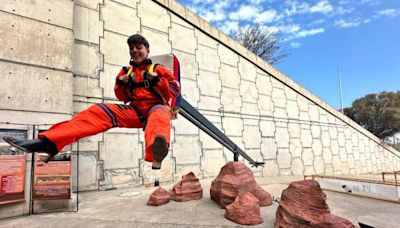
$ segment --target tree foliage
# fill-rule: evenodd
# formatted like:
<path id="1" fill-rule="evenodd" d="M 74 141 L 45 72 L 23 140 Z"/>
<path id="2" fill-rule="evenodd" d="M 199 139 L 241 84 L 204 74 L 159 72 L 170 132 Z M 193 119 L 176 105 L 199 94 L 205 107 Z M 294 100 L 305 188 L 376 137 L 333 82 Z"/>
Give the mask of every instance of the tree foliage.
<path id="1" fill-rule="evenodd" d="M 377 94 L 369 94 L 363 97 L 358 99 L 353 102 L 351 108 L 345 108 L 344 111 L 345 114 L 356 122 L 380 138 L 383 139 L 387 137 L 392 136 L 400 131 L 400 91 L 395 92 L 384 92 Z"/>
<path id="2" fill-rule="evenodd" d="M 255 26 L 248 26 L 243 28 L 239 28 L 234 35 L 234 39 L 251 51 L 272 65 L 277 63 L 289 55 L 283 50 L 281 45 L 282 41 L 281 37 L 274 31 L 260 24 L 255 24 Z"/>

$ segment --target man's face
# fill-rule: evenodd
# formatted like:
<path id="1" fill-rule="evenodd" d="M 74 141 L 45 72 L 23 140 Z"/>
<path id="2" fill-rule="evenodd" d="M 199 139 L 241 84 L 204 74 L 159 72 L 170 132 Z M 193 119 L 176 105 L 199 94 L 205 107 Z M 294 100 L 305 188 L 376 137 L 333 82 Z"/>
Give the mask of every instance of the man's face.
<path id="1" fill-rule="evenodd" d="M 129 45 L 131 59 L 132 59 L 134 63 L 139 64 L 141 63 L 148 57 L 149 51 L 143 44 L 139 43 L 134 43 Z"/>

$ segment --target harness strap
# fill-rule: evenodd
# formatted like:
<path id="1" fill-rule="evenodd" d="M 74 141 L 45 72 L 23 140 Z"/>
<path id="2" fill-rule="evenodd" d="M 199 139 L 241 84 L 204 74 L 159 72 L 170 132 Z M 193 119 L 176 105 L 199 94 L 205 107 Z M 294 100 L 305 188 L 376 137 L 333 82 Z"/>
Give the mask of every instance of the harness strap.
<path id="1" fill-rule="evenodd" d="M 139 110 L 137 107 L 133 106 L 131 106 L 134 110 L 139 118 L 139 119 L 141 122 L 143 127 L 143 131 L 144 131 L 147 124 L 147 120 L 146 119 L 143 115 Z"/>

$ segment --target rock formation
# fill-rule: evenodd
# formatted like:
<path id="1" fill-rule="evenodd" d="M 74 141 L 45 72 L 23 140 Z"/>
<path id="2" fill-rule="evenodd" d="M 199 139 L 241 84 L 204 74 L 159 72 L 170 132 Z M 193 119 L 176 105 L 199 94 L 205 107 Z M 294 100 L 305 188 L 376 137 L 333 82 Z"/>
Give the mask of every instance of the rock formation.
<path id="1" fill-rule="evenodd" d="M 277 210 L 276 217 L 275 228 L 286 227 L 325 227 L 336 228 L 342 227 L 346 228 L 355 227 L 351 222 L 343 218 L 330 214 L 330 210 L 326 202 L 326 196 L 321 189 L 317 181 L 313 180 L 305 180 L 291 183 L 288 188 L 283 191 L 281 196 L 280 205 Z"/>
<path id="2" fill-rule="evenodd" d="M 201 199 L 202 197 L 203 190 L 200 183 L 198 177 L 197 179 L 193 172 L 191 172 L 181 177 L 183 179 L 174 185 L 172 191 L 171 190 L 173 200 L 180 202 L 191 200 Z"/>
<path id="3" fill-rule="evenodd" d="M 244 225 L 254 225 L 259 224 L 263 222 L 260 212 L 259 200 L 254 195 L 249 192 L 245 192 L 240 194 L 236 197 L 234 202 L 226 206 L 226 210 L 225 217 L 237 223 Z"/>
<path id="4" fill-rule="evenodd" d="M 159 187 L 151 194 L 147 203 L 147 205 L 152 206 L 159 206 L 165 204 L 169 202 L 172 196 L 171 196 L 170 192 L 169 192 L 161 187 Z"/>
<path id="5" fill-rule="evenodd" d="M 213 200 L 223 208 L 232 203 L 238 195 L 245 192 L 249 192 L 259 199 L 261 206 L 272 205 L 272 200 L 271 195 L 260 187 L 256 182 L 253 174 L 250 168 L 240 162 L 228 162 L 225 166 L 221 168 L 219 175 L 213 180 L 212 185 L 210 191 L 210 195 Z"/>

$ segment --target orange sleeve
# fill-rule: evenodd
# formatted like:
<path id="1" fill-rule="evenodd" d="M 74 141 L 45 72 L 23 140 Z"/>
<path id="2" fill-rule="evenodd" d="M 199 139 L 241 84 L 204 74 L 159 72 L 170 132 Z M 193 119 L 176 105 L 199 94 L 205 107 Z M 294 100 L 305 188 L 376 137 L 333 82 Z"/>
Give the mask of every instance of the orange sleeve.
<path id="1" fill-rule="evenodd" d="M 127 90 L 125 89 L 124 84 L 120 79 L 119 81 L 119 77 L 125 74 L 123 70 L 121 70 L 116 77 L 116 79 L 114 89 L 115 94 L 118 100 L 126 102 L 127 101 L 131 98 L 130 97 Z"/>
<path id="2" fill-rule="evenodd" d="M 160 91 L 163 95 L 167 102 L 171 99 L 175 99 L 180 93 L 180 86 L 178 80 L 177 82 L 174 76 L 170 70 L 161 65 L 157 65 L 155 69 L 155 72 L 159 75 L 160 79 L 156 86 Z"/>

